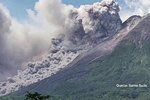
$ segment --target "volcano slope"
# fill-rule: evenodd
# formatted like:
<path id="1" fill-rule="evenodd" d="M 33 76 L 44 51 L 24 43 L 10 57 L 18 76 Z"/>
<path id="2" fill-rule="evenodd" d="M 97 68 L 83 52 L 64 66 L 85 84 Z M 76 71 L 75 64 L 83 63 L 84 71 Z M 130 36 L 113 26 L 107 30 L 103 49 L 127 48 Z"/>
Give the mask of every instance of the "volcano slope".
<path id="1" fill-rule="evenodd" d="M 111 39 L 99 45 L 91 51 L 87 52 L 80 57 L 75 60 L 69 67 L 50 77 L 30 86 L 21 88 L 20 90 L 5 97 L 1 98 L 3 100 L 11 98 L 16 98 L 13 100 L 21 100 L 26 93 L 26 91 L 39 91 L 37 92 L 53 95 L 53 100 L 110 100 L 149 100 L 150 96 L 149 91 L 150 93 L 150 86 L 149 88 L 150 82 L 150 15 L 148 15 L 139 20 L 141 21 L 134 25 L 134 27 L 130 28 L 127 26 Z M 136 85 L 141 84 L 145 84 L 145 87 L 117 87 L 116 84 L 123 84 L 127 85 L 132 84 Z"/>

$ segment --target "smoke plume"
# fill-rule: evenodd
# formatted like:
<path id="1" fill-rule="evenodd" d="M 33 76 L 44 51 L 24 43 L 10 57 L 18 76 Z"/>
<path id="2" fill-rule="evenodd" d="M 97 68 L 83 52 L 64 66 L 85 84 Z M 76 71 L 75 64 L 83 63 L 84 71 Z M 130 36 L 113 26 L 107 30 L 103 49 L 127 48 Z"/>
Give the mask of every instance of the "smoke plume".
<path id="1" fill-rule="evenodd" d="M 4 75 L 2 77 L 16 73 L 16 69 L 18 69 L 18 65 L 19 66 L 26 61 L 39 54 L 45 52 L 49 49 L 50 45 L 50 40 L 57 35 L 58 31 L 58 30 L 62 30 L 65 25 L 66 23 L 67 25 L 67 17 L 69 13 L 69 11 L 74 7 L 72 6 L 67 6 L 63 4 L 62 4 L 60 0 L 39 0 L 35 5 L 35 9 L 33 10 L 29 9 L 27 10 L 28 14 L 28 20 L 22 23 L 17 20 L 10 15 L 8 10 L 1 3 L 0 6 L 0 76 Z"/>

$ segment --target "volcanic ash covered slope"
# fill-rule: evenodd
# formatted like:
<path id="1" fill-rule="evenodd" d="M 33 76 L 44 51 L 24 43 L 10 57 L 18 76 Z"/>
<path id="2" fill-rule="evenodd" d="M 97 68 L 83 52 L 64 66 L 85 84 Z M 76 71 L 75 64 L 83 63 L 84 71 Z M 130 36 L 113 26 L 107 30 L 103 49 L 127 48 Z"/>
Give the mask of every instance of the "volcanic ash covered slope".
<path id="1" fill-rule="evenodd" d="M 77 57 L 82 53 L 86 52 L 104 41 L 110 38 L 121 30 L 122 26 L 123 28 L 122 22 L 118 13 L 119 11 L 119 5 L 113 0 L 105 0 L 100 3 L 95 3 L 92 5 L 84 5 L 77 9 L 78 8 L 73 8 L 71 9 L 67 19 L 67 23 L 70 23 L 65 26 L 64 25 L 65 31 L 64 31 L 55 38 L 51 40 L 51 44 L 50 48 L 49 53 L 44 56 L 40 61 L 28 62 L 30 63 L 26 64 L 25 70 L 18 71 L 18 75 L 8 79 L 7 81 L 0 83 L 0 95 L 5 95 L 20 89 L 21 87 L 25 87 L 29 85 L 40 81 L 55 74 L 59 71 L 66 67 L 73 61 Z"/>
<path id="2" fill-rule="evenodd" d="M 43 80 L 35 84 L 33 84 L 27 87 L 23 88 L 12 95 L 22 95 L 26 93 L 26 91 L 37 91 L 43 93 L 47 93 L 54 96 L 54 100 L 56 96 L 56 98 L 60 98 L 64 100 L 69 99 L 74 100 L 78 99 L 79 100 L 101 100 L 99 99 L 106 100 L 149 100 L 150 96 L 149 93 L 150 89 L 149 86 L 150 82 L 149 80 L 150 76 L 149 72 L 150 62 L 150 45 L 149 47 L 150 39 L 150 30 L 149 28 L 150 24 L 150 14 L 141 18 L 140 16 L 132 16 L 124 23 L 124 27 L 119 33 L 115 35 L 110 39 L 98 45 L 87 53 L 86 54 L 82 53 L 82 54 L 86 55 L 70 67 L 67 68 L 50 77 Z M 116 84 L 132 84 L 136 85 L 140 84 L 145 87 L 125 88 L 120 88 L 116 87 Z M 92 59 L 88 59 L 88 57 L 92 57 L 93 54 L 96 57 Z M 86 58 L 86 63 L 83 63 Z"/>

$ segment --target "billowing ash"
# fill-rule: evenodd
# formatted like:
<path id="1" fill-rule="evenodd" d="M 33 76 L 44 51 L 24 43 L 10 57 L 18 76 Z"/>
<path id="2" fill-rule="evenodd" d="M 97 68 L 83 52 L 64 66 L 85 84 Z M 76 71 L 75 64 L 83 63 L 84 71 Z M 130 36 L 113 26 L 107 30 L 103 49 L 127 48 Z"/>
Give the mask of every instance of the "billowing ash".
<path id="1" fill-rule="evenodd" d="M 25 67 L 26 69 L 18 72 L 18 75 L 8 79 L 6 82 L 2 82 L 0 85 L 0 95 L 5 95 L 14 91 L 18 90 L 20 87 L 29 85 L 39 81 L 54 74 L 55 74 L 63 68 L 67 67 L 69 63 L 70 63 L 80 54 L 86 50 L 90 49 L 90 48 L 95 46 L 100 43 L 106 39 L 111 37 L 119 31 L 122 27 L 122 22 L 120 18 L 118 13 L 119 11 L 119 7 L 117 3 L 112 0 L 105 0 L 100 3 L 95 3 L 92 5 L 84 5 L 79 8 L 75 8 L 73 7 L 69 8 L 69 12 L 63 22 L 62 26 L 57 25 L 62 29 L 58 31 L 59 33 L 57 37 L 58 38 L 53 38 L 51 41 L 49 53 L 38 61 L 34 61 L 26 64 Z M 48 16 L 47 11 L 48 10 L 43 9 L 42 12 L 46 15 Z M 43 0 L 45 1 L 47 5 L 49 1 L 50 0 Z M 58 5 L 60 4 L 57 1 Z M 60 10 L 60 14 L 62 14 L 61 12 Z M 42 3 L 42 1 L 39 2 Z M 42 6 L 37 6 L 40 7 Z"/>
<path id="2" fill-rule="evenodd" d="M 120 30 L 122 26 L 122 22 L 120 18 L 118 13 L 119 11 L 119 6 L 114 0 L 106 1 L 105 0 L 100 3 L 95 3 L 92 5 L 82 5 L 79 9 L 75 8 L 70 11 L 68 20 L 69 24 L 70 25 L 66 24 L 65 28 L 66 28 L 63 35 L 61 33 L 61 37 L 64 38 L 61 42 L 64 42 L 63 45 L 67 46 L 63 48 L 68 49 L 80 49 L 91 46 L 95 45 L 99 43 L 105 39 L 110 37 L 118 32 L 118 30 Z"/>
<path id="3" fill-rule="evenodd" d="M 9 51 L 7 49 L 7 42 L 6 44 L 7 40 L 7 36 L 9 35 L 9 30 L 11 23 L 10 19 L 9 21 L 9 17 L 1 8 L 1 4 L 0 7 L 0 77 L 2 72 L 3 74 L 4 72 L 3 73 L 4 69 L 7 69 L 12 70 L 7 67 L 12 65 L 6 61 L 8 61 L 12 59 L 13 58 L 8 55 L 10 54 Z M 0 78 L 1 81 L 1 77 Z"/>

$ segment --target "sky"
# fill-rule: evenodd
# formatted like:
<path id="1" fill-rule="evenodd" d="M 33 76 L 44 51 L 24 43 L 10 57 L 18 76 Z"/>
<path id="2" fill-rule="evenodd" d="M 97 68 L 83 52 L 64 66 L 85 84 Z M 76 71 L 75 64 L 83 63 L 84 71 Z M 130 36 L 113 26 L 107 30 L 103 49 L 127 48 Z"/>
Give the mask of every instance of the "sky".
<path id="1" fill-rule="evenodd" d="M 39 1 L 37 0 L 0 0 L 0 4 L 1 2 L 6 8 L 7 6 L 7 8 L 10 12 L 11 15 L 19 20 L 22 20 L 26 18 L 27 17 L 26 10 L 26 9 L 30 9 L 28 8 L 33 9 L 34 8 L 35 2 Z"/>
<path id="2" fill-rule="evenodd" d="M 11 15 L 19 20 L 25 20 L 27 18 L 27 14 L 26 9 L 34 9 L 34 7 L 35 3 L 39 0 L 0 0 L 0 4 L 1 3 L 5 6 L 7 7 L 10 12 Z M 63 3 L 68 4 L 74 5 L 75 7 L 79 7 L 80 5 L 87 4 L 91 4 L 95 2 L 102 1 L 100 0 L 62 0 Z M 124 5 L 124 0 L 118 0 L 118 1 L 120 5 Z"/>

